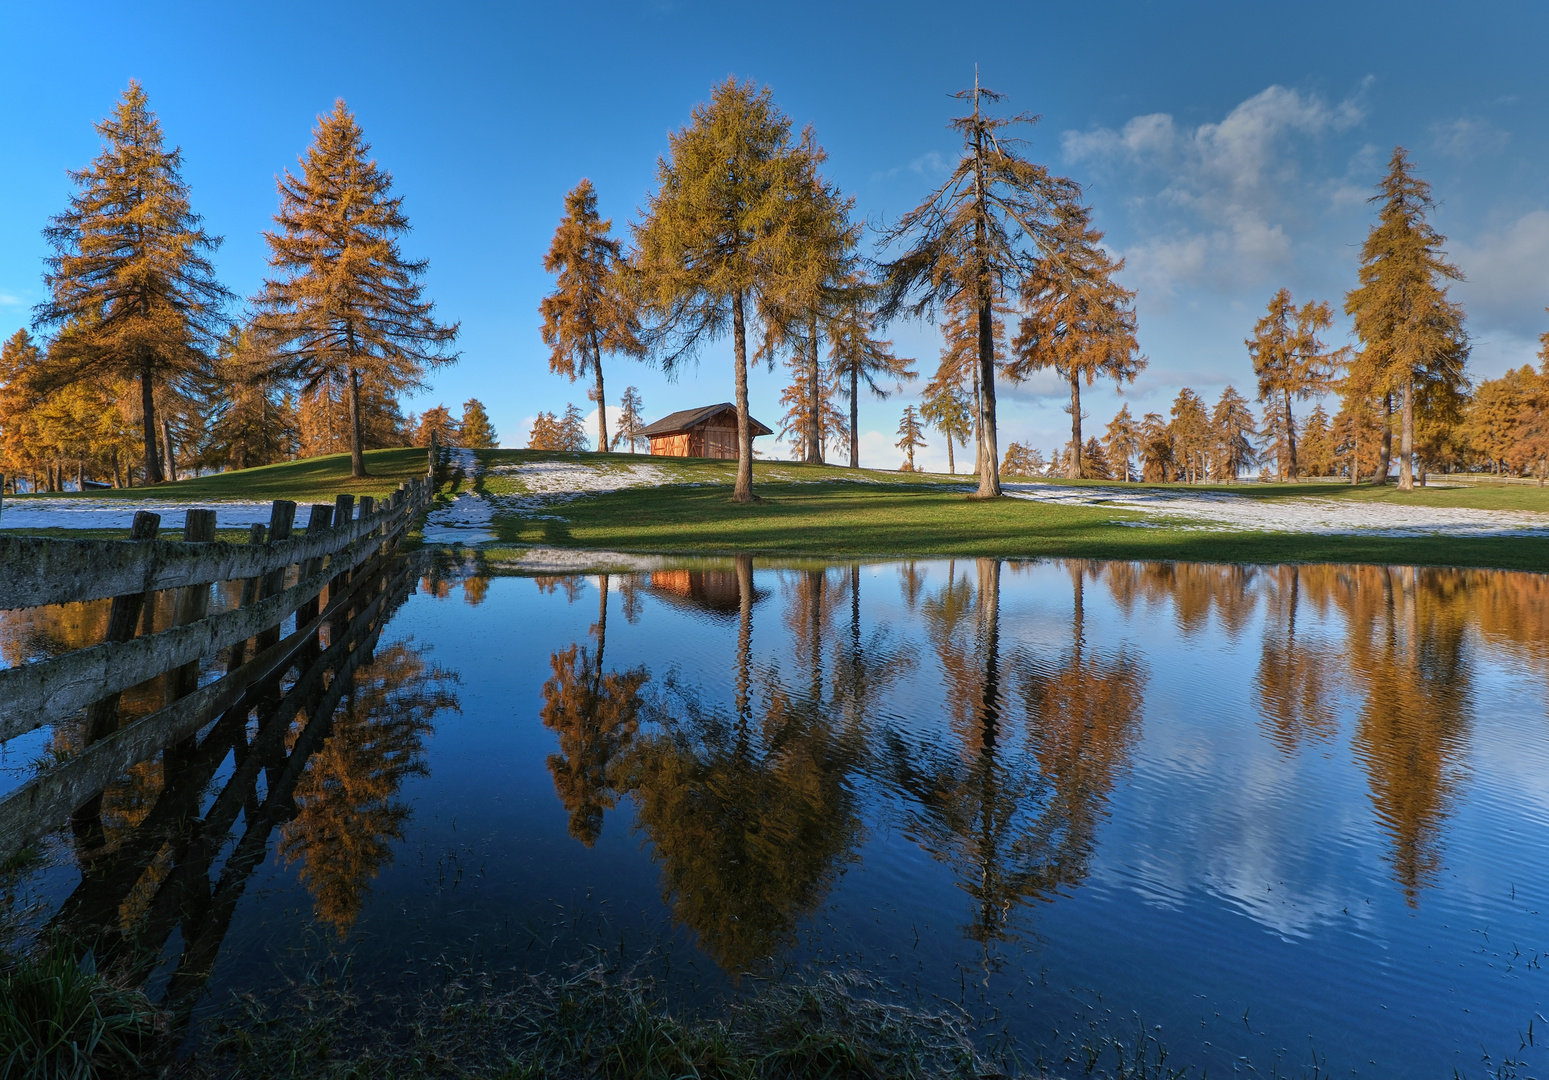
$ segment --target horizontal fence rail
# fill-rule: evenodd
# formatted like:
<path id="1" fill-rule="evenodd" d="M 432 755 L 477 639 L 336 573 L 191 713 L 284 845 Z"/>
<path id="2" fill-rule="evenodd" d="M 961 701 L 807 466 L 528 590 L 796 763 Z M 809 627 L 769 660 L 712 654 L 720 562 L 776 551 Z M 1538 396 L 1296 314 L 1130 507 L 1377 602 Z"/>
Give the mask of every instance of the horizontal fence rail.
<path id="1" fill-rule="evenodd" d="M 391 611 L 410 588 L 408 570 L 395 549 L 415 518 L 435 497 L 438 447 L 431 445 L 431 470 L 381 501 L 341 495 L 334 505 L 314 505 L 303 536 L 290 537 L 296 504 L 276 500 L 269 528 L 255 524 L 249 545 L 214 542 L 214 514 L 190 510 L 182 543 L 155 538 L 160 523 L 155 514 L 139 513 L 129 541 L 102 541 L 0 536 L 0 610 L 112 599 L 104 641 L 50 658 L 0 670 L 0 744 L 52 723 L 82 717 L 84 746 L 0 798 L 0 863 L 70 819 L 79 837 L 83 821 L 95 819 L 104 788 L 131 767 L 159 753 L 186 753 L 204 729 L 245 728 L 249 713 L 263 702 L 309 702 L 318 707 L 342 695 Z M 163 705 L 126 725 L 118 720 L 123 692 L 165 675 Z M 176 589 L 170 626 L 152 633 L 146 605 L 154 592 Z M 238 605 L 209 616 L 209 587 L 224 582 L 243 582 Z M 226 649 L 224 673 L 200 685 L 200 665 Z M 261 739 L 279 739 L 271 707 Z M 296 681 L 281 693 L 281 682 L 294 670 Z M 282 632 L 293 616 L 294 630 Z"/>

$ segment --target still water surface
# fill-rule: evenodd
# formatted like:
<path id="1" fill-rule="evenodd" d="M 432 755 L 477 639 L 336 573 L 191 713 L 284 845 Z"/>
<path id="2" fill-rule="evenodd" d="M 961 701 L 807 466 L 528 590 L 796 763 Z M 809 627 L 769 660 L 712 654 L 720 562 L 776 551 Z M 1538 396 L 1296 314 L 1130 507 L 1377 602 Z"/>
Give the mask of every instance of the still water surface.
<path id="1" fill-rule="evenodd" d="M 272 988 L 348 953 L 356 981 L 375 986 L 423 978 L 429 961 L 499 970 L 553 970 L 591 955 L 650 963 L 687 1002 L 813 968 L 863 969 L 908 994 L 962 1004 L 988 1037 L 1008 1032 L 1027 1055 L 1057 1060 L 1093 1034 L 1149 1028 L 1175 1063 L 1219 1074 L 1488 1075 L 1511 1059 L 1545 1071 L 1549 882 L 1549 579 L 1537 575 L 1356 566 L 1266 567 L 973 560 L 779 567 L 744 560 L 608 574 L 502 576 L 469 557 L 428 555 L 418 590 L 398 611 L 293 792 L 294 811 L 243 856 L 239 818 L 209 854 L 209 885 L 155 941 L 144 971 L 153 990 L 185 976 L 194 946 L 208 954 L 201 1008 Z M 63 834 L 56 861 L 10 895 L 11 916 L 58 917 L 83 884 Z M 168 774 L 143 766 L 104 797 L 108 829 L 133 830 Z M 113 916 L 125 935 L 153 916 L 172 853 L 126 894 Z M 35 623 L 0 627 L 0 646 L 16 653 L 66 631 Z M 230 760 L 209 780 L 206 805 L 235 766 Z"/>

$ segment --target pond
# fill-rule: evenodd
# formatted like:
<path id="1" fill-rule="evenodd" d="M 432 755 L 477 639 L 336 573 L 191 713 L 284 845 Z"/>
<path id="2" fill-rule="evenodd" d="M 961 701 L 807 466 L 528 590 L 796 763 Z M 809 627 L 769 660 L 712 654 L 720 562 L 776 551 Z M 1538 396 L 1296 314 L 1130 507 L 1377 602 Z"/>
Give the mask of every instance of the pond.
<path id="1" fill-rule="evenodd" d="M 46 864 L 6 884 L 6 917 L 15 925 L 73 921 L 139 950 L 138 975 L 197 1015 L 345 961 L 362 985 L 411 984 L 433 970 L 549 971 L 596 956 L 651 967 L 689 1005 L 771 979 L 824 969 L 863 970 L 904 995 L 966 1008 L 986 1039 L 1012 1039 L 1026 1059 L 1059 1060 L 1096 1034 L 1148 1031 L 1174 1064 L 1212 1073 L 1467 1076 L 1545 1069 L 1549 883 L 1549 578 L 1527 574 L 1372 566 L 1219 566 L 1161 563 L 977 560 L 781 565 L 747 559 L 535 564 L 438 551 L 422 553 L 417 590 L 396 610 L 322 740 L 291 770 L 254 767 L 247 791 L 230 793 L 247 741 L 138 767 L 101 797 L 101 835 L 60 830 Z M 13 612 L 0 634 L 8 663 L 66 646 L 95 616 Z M 205 829 L 175 842 L 141 837 L 174 793 Z"/>

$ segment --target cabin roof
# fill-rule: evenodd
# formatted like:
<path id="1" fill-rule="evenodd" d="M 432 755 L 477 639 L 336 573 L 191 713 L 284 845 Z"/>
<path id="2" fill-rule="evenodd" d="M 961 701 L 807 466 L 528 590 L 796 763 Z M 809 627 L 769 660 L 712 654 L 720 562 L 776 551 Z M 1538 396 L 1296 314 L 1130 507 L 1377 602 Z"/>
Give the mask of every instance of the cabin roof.
<path id="1" fill-rule="evenodd" d="M 724 411 L 732 411 L 735 424 L 735 405 L 728 402 L 675 412 L 643 428 L 640 434 L 646 437 L 659 437 L 680 433 L 702 425 Z M 771 435 L 774 431 L 749 415 L 749 420 L 753 436 Z"/>

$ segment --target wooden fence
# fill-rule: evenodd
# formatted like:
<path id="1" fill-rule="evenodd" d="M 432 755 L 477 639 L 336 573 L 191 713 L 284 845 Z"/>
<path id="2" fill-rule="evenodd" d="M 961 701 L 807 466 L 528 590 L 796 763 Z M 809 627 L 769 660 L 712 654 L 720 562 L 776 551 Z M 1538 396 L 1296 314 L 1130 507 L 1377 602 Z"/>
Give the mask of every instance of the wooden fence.
<path id="1" fill-rule="evenodd" d="M 387 500 L 340 495 L 333 504 L 312 505 L 303 535 L 293 535 L 296 503 L 275 501 L 269 526 L 253 525 L 248 545 L 214 542 L 215 512 L 188 510 L 181 543 L 158 539 L 160 517 L 145 511 L 137 512 L 128 542 L 0 536 L 0 610 L 112 598 L 103 642 L 44 660 L 0 670 L 0 745 L 45 725 L 84 715 L 81 751 L 41 771 L 0 799 L 0 863 L 68 819 L 89 819 L 104 787 L 130 767 L 162 751 L 183 745 L 222 716 L 246 717 L 261 697 L 275 697 L 278 682 L 294 668 L 304 683 L 333 675 L 330 691 L 357 662 L 353 649 L 380 629 L 379 614 L 402 574 L 391 573 L 395 548 L 417 514 L 428 506 L 435 491 L 433 447 L 431 473 L 404 484 Z M 165 675 L 165 705 L 121 727 L 118 707 L 124 691 Z M 151 633 L 148 602 L 162 590 L 176 590 L 171 627 Z M 213 584 L 242 581 L 240 604 L 211 616 L 207 611 Z M 226 673 L 200 686 L 200 666 L 227 650 Z M 282 636 L 283 627 L 294 615 L 294 630 Z"/>

